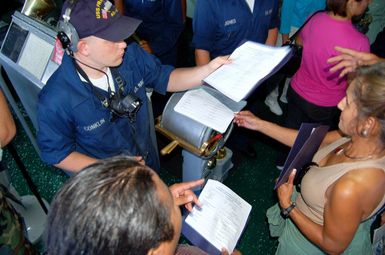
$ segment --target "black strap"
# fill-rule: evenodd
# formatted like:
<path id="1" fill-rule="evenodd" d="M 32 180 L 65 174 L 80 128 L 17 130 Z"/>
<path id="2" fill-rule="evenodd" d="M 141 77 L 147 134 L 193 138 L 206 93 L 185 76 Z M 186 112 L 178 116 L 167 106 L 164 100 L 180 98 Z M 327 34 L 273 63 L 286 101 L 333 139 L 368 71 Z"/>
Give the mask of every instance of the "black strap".
<path id="1" fill-rule="evenodd" d="M 110 105 L 109 98 L 110 98 L 114 95 L 114 92 L 112 92 L 108 76 L 104 71 L 88 66 L 103 73 L 107 78 L 108 91 L 109 99 L 104 96 L 98 91 L 90 80 L 88 76 L 84 71 L 79 65 L 77 62 L 77 60 L 73 58 L 73 61 L 76 69 L 83 78 L 84 79 L 89 83 L 91 87 L 92 93 L 96 95 L 101 102 L 102 104 L 105 108 L 109 108 L 109 103 Z M 111 74 L 115 81 L 118 86 L 117 95 L 119 98 L 123 96 L 124 92 L 124 81 L 119 72 L 117 69 L 118 68 L 110 67 Z"/>
<path id="2" fill-rule="evenodd" d="M 381 214 L 385 211 L 385 204 L 383 204 L 381 208 L 373 215 L 375 216 Z"/>
<path id="3" fill-rule="evenodd" d="M 302 25 L 302 26 L 298 28 L 298 29 L 289 39 L 290 44 L 295 44 L 296 37 L 297 37 L 300 32 L 305 26 L 312 18 L 314 16 L 318 13 L 323 12 L 325 11 L 323 10 L 319 10 L 310 15 L 307 19 Z M 285 43 L 284 41 L 283 43 Z"/>
<path id="4" fill-rule="evenodd" d="M 115 81 L 118 86 L 119 92 L 121 97 L 124 93 L 124 81 L 119 72 L 117 68 L 115 67 L 110 67 L 110 70 L 113 77 Z"/>
<path id="5" fill-rule="evenodd" d="M 37 188 L 29 174 L 26 167 L 23 163 L 16 150 L 13 146 L 11 142 L 10 144 L 7 145 L 7 148 L 11 154 L 21 172 L 29 187 L 32 192 L 38 201 L 43 210 L 46 214 L 48 214 L 48 210 L 42 198 L 39 193 Z"/>
<path id="6" fill-rule="evenodd" d="M 76 69 L 83 78 L 84 79 L 88 82 L 91 88 L 92 93 L 97 96 L 100 101 L 105 108 L 108 108 L 109 106 L 109 99 L 102 95 L 99 91 L 95 89 L 95 87 L 91 81 L 90 80 L 88 76 L 84 71 L 78 64 L 75 59 L 73 59 L 73 63 L 74 63 Z M 111 90 L 110 85 L 108 83 L 108 93 L 110 96 Z M 107 78 L 108 80 L 108 75 Z"/>

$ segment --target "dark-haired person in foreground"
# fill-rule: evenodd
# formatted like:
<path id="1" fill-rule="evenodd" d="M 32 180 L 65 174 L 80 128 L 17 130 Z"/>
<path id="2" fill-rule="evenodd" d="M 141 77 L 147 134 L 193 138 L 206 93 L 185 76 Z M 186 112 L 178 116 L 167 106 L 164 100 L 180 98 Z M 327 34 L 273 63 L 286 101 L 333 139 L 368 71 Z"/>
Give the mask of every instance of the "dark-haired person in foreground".
<path id="1" fill-rule="evenodd" d="M 296 171 L 292 171 L 288 181 L 277 189 L 278 203 L 267 211 L 271 236 L 279 236 L 279 244 L 276 254 L 316 255 L 321 254 L 372 254 L 370 234 L 371 219 L 379 210 L 385 202 L 385 63 L 378 63 L 371 66 L 359 67 L 356 71 L 355 76 L 350 83 L 345 97 L 339 102 L 338 107 L 342 111 L 339 123 L 339 131 L 332 131 L 327 134 L 320 148 L 313 158 L 314 163 L 301 181 L 300 192 L 296 193 L 293 182 Z M 261 132 L 288 146 L 292 146 L 299 131 L 282 127 L 270 122 L 262 120 L 248 112 L 239 112 L 235 118 L 235 122 L 240 126 Z"/>
<path id="2" fill-rule="evenodd" d="M 197 203 L 198 201 L 191 189 L 203 183 L 203 179 L 192 182 L 175 184 L 168 188 L 154 171 L 147 167 L 128 157 L 121 156 L 102 160 L 89 166 L 70 179 L 58 192 L 52 204 L 48 218 L 45 238 L 48 255 L 93 254 L 158 255 L 188 254 L 195 255 L 208 255 L 196 247 L 190 246 L 180 246 L 175 253 L 181 230 L 181 220 L 180 205 L 187 204 L 187 208 L 191 210 L 191 202 Z M 229 253 L 222 251 L 224 255 Z M 234 255 L 240 253 L 234 251 Z"/>

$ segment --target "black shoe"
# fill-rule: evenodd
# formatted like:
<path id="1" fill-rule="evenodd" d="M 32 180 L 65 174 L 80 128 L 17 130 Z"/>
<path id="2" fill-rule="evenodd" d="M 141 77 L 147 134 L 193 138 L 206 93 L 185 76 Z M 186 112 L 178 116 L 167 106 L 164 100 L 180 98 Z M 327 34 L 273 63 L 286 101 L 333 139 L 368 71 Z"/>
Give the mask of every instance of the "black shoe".
<path id="1" fill-rule="evenodd" d="M 237 151 L 241 153 L 243 155 L 249 158 L 255 158 L 257 155 L 257 153 L 254 148 L 250 144 L 246 144 L 246 145 L 240 148 L 237 148 Z"/>

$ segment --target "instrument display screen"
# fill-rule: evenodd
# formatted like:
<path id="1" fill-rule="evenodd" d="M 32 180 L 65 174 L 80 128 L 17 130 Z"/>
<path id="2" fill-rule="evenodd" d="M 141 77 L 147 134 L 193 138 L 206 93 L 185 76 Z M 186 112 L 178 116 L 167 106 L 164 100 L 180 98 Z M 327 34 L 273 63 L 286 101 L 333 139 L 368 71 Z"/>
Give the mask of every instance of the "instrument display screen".
<path id="1" fill-rule="evenodd" d="M 17 24 L 13 23 L 12 23 L 10 28 L 9 29 L 5 40 L 1 49 L 1 53 L 8 57 L 10 59 L 14 62 L 17 63 L 18 60 L 23 47 L 29 33 L 29 31 L 24 29 Z"/>

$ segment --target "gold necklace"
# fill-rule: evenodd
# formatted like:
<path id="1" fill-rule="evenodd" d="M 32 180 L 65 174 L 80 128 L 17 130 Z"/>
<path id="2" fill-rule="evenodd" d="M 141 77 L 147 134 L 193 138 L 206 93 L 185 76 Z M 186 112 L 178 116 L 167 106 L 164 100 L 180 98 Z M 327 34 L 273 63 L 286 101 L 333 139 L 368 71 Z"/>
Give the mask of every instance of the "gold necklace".
<path id="1" fill-rule="evenodd" d="M 368 160 L 373 158 L 373 154 L 371 154 L 367 156 L 351 156 L 346 153 L 345 148 L 341 147 L 339 147 L 335 150 L 335 154 L 337 155 L 341 155 L 342 154 L 347 158 L 354 160 L 362 161 L 364 160 Z"/>
<path id="2" fill-rule="evenodd" d="M 355 160 L 361 161 L 366 160 L 372 159 L 373 157 L 373 155 L 371 154 L 367 156 L 352 156 L 348 155 L 344 149 L 343 148 L 342 152 L 344 156 L 350 159 Z"/>

